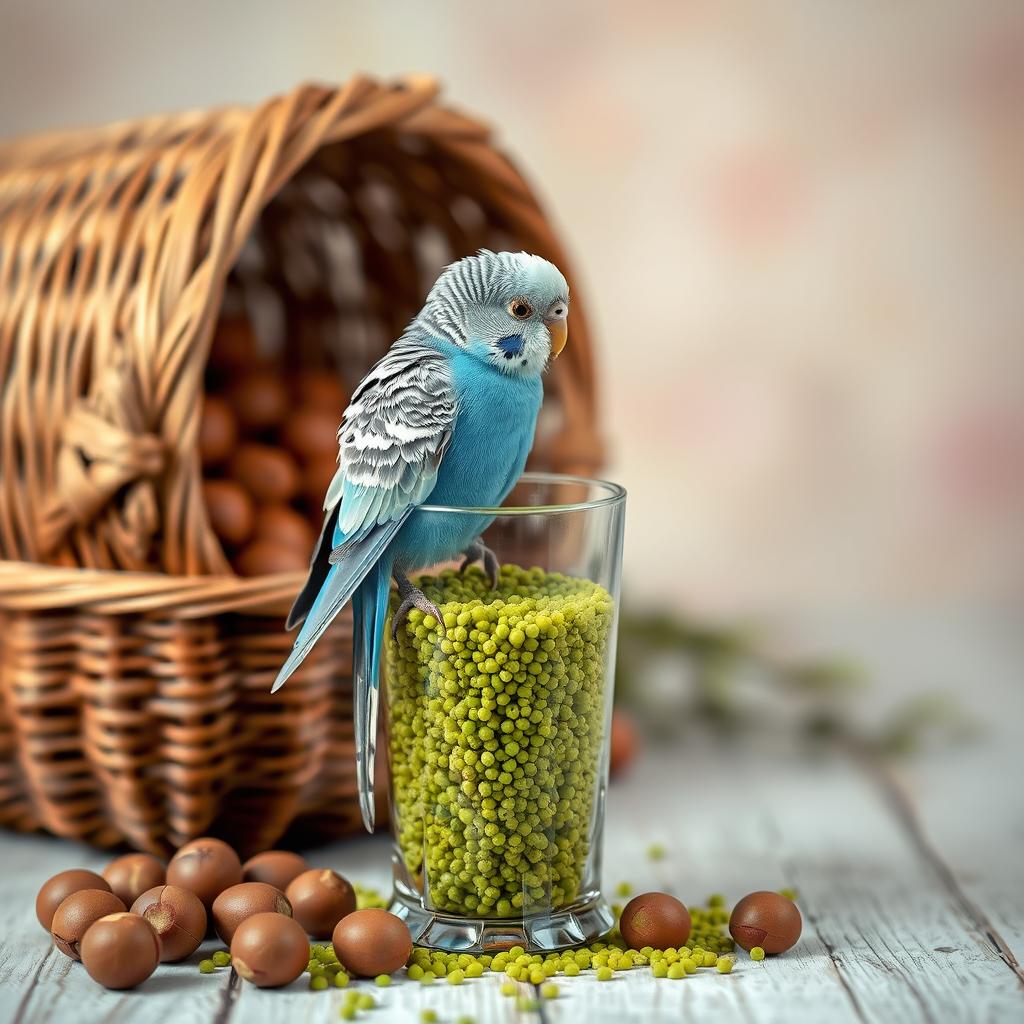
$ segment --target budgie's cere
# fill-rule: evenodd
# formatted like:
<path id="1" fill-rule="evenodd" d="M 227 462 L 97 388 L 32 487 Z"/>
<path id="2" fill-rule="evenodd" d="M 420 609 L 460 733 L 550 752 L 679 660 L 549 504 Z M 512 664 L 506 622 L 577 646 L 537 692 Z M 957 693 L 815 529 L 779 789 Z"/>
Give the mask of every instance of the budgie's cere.
<path id="1" fill-rule="evenodd" d="M 568 287 L 562 275 L 550 262 L 529 254 L 481 252 L 450 265 L 437 280 L 418 316 L 355 390 L 341 423 L 339 468 L 325 499 L 325 524 L 305 586 L 294 604 L 288 625 L 304 622 L 293 650 L 273 687 L 281 686 L 348 600 L 353 602 L 357 753 L 364 820 L 372 825 L 372 765 L 379 661 L 392 575 L 401 595 L 395 625 L 414 607 L 437 616 L 437 610 L 408 581 L 409 572 L 464 554 L 467 561 L 481 559 L 493 577 L 498 565 L 478 536 L 489 523 L 479 516 L 410 515 L 419 504 L 488 507 L 500 506 L 523 470 L 532 441 L 542 397 L 541 376 L 551 357 L 559 354 L 567 339 Z"/>

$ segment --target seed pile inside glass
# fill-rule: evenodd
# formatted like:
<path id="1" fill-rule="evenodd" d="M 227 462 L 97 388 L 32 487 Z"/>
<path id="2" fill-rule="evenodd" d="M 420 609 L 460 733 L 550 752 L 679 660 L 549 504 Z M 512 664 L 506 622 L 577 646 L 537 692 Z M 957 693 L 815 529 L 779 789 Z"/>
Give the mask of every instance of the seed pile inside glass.
<path id="1" fill-rule="evenodd" d="M 416 583 L 443 614 L 443 624 L 414 610 L 387 649 L 389 741 L 398 841 L 410 876 L 421 883 L 430 903 L 438 909 L 471 916 L 510 917 L 571 903 L 578 891 L 589 851 L 591 814 L 602 745 L 606 646 L 613 617 L 613 602 L 608 592 L 592 581 L 505 565 L 495 591 L 479 570 L 420 578 Z"/>

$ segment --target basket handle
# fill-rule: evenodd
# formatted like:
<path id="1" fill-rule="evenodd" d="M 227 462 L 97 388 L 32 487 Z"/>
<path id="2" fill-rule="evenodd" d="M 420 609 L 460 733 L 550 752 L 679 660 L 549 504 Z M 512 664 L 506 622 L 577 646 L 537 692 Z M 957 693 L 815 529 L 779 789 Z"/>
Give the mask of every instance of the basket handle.
<path id="1" fill-rule="evenodd" d="M 130 362 L 123 355 L 104 371 L 89 395 L 76 401 L 65 420 L 56 462 L 56 478 L 50 497 L 44 503 L 39 532 L 40 553 L 45 557 L 54 555 L 71 529 L 92 523 L 103 511 L 116 504 L 109 540 L 122 565 L 145 565 L 154 533 L 160 521 L 153 479 L 165 469 L 165 447 L 162 439 L 145 431 L 137 376 Z"/>

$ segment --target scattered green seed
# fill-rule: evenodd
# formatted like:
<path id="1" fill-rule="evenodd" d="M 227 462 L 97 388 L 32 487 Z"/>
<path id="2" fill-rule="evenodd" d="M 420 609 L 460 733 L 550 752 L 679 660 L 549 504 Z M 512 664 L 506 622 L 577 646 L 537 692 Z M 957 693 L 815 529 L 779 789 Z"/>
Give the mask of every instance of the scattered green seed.
<path id="1" fill-rule="evenodd" d="M 723 956 L 718 958 L 716 966 L 717 971 L 722 974 L 727 974 L 731 973 L 734 963 L 734 959 L 731 957 Z"/>
<path id="2" fill-rule="evenodd" d="M 677 963 L 682 967 L 686 974 L 695 974 L 697 970 L 696 962 L 691 958 L 683 958 Z"/>
<path id="3" fill-rule="evenodd" d="M 779 894 L 793 901 L 798 900 L 798 891 L 794 888 L 787 887 L 779 890 Z"/>
<path id="4" fill-rule="evenodd" d="M 431 1008 L 428 1008 L 421 1011 L 420 1016 L 420 1020 L 421 1024 L 436 1024 L 439 1018 L 438 1017 L 437 1011 Z"/>
<path id="5" fill-rule="evenodd" d="M 350 982 L 350 977 L 345 971 L 339 970 L 334 974 L 333 983 L 337 988 L 344 988 L 348 986 Z"/>
<path id="6" fill-rule="evenodd" d="M 325 976 L 321 975 L 319 976 L 311 977 L 309 984 L 310 989 L 315 990 L 323 990 L 327 988 L 329 984 L 328 980 Z"/>
<path id="7" fill-rule="evenodd" d="M 389 987 L 391 984 L 391 977 L 387 974 L 379 974 L 374 980 L 377 987 Z"/>
<path id="8" fill-rule="evenodd" d="M 367 1010 L 375 1008 L 377 1005 L 376 1001 L 372 995 L 368 992 L 358 993 L 358 999 L 356 1004 L 360 1010 Z"/>
<path id="9" fill-rule="evenodd" d="M 621 897 L 629 897 L 633 891 L 633 885 L 627 881 L 622 881 L 616 886 L 615 893 Z"/>
<path id="10" fill-rule="evenodd" d="M 669 965 L 663 960 L 657 960 L 651 966 L 652 975 L 656 978 L 664 978 L 668 976 Z M 674 963 L 672 967 L 676 966 Z"/>
<path id="11" fill-rule="evenodd" d="M 665 846 L 660 843 L 652 843 L 647 849 L 647 858 L 653 861 L 659 861 L 665 858 L 667 852 Z"/>
<path id="12" fill-rule="evenodd" d="M 677 980 L 685 977 L 688 972 L 686 970 L 683 961 L 672 964 L 667 967 L 666 974 L 667 978 L 673 980 Z"/>
<path id="13" fill-rule="evenodd" d="M 540 987 L 540 993 L 543 999 L 554 999 L 558 997 L 560 993 L 558 985 L 552 982 L 547 982 Z"/>
<path id="14" fill-rule="evenodd" d="M 614 971 L 608 966 L 604 966 L 597 969 L 597 981 L 611 981 L 614 975 Z"/>
<path id="15" fill-rule="evenodd" d="M 340 1018 L 344 1020 L 355 1020 L 359 1009 L 354 1005 L 343 1005 L 340 1009 L 339 1014 Z"/>
<path id="16" fill-rule="evenodd" d="M 574 959 L 565 963 L 563 969 L 564 976 L 573 977 L 580 975 L 580 966 Z"/>
<path id="17" fill-rule="evenodd" d="M 469 1015 L 462 1015 L 456 1019 L 455 1024 L 476 1024 L 475 1018 Z"/>
<path id="18" fill-rule="evenodd" d="M 517 995 L 518 987 L 512 980 L 501 984 L 500 990 L 502 995 L 508 997 Z"/>
<path id="19" fill-rule="evenodd" d="M 198 964 L 200 973 L 206 974 L 213 973 L 216 969 L 216 965 L 212 959 L 204 959 Z"/>
<path id="20" fill-rule="evenodd" d="M 215 965 L 219 967 L 223 967 L 229 965 L 231 962 L 231 954 L 226 950 L 217 950 L 212 955 L 212 960 Z"/>
<path id="21" fill-rule="evenodd" d="M 447 974 L 447 982 L 451 985 L 461 985 L 465 980 L 465 972 L 460 969 L 456 969 Z"/>
<path id="22" fill-rule="evenodd" d="M 765 952 L 763 948 L 755 945 L 750 951 L 750 958 L 755 961 L 763 961 L 765 957 Z"/>
<path id="23" fill-rule="evenodd" d="M 516 1003 L 516 1008 L 521 1012 L 534 1012 L 540 1009 L 540 1002 L 537 998 L 528 996 L 518 996 Z"/>

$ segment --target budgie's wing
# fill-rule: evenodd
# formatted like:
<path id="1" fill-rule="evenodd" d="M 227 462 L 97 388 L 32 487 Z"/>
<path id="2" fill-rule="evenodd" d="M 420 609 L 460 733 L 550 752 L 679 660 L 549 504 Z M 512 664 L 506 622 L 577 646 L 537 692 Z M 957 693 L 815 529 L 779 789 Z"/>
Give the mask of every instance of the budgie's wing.
<path id="1" fill-rule="evenodd" d="M 313 559 L 309 577 L 289 616 L 289 623 L 305 622 L 274 685 L 275 691 L 286 681 L 381 556 L 409 513 L 430 494 L 455 421 L 456 396 L 448 362 L 435 348 L 412 342 L 399 342 L 373 367 L 353 395 L 339 431 L 340 463 L 325 500 L 325 524 Z"/>

